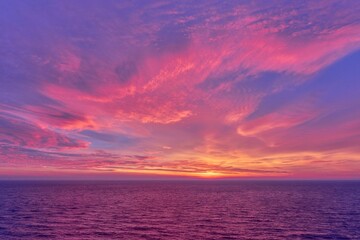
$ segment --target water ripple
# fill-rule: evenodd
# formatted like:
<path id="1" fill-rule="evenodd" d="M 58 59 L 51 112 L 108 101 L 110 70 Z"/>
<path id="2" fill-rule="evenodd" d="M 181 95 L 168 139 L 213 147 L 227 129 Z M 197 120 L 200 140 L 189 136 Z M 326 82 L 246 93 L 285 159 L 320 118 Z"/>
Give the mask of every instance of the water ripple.
<path id="1" fill-rule="evenodd" d="M 219 239 L 360 239 L 360 182 L 252 182 L 247 182 L 47 182 L 0 182 L 0 239 L 90 239 Z"/>

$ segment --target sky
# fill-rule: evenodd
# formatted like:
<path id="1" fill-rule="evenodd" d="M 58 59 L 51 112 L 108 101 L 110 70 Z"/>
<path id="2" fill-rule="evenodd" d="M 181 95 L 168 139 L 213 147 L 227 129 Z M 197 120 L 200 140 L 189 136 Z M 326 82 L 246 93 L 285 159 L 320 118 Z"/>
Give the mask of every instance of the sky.
<path id="1" fill-rule="evenodd" d="M 73 0 L 1 0 L 0 8 L 0 178 L 35 178 L 146 179 L 196 178 L 323 179 L 360 179 L 360 0 L 279 1 L 167 0 L 151 1 Z"/>

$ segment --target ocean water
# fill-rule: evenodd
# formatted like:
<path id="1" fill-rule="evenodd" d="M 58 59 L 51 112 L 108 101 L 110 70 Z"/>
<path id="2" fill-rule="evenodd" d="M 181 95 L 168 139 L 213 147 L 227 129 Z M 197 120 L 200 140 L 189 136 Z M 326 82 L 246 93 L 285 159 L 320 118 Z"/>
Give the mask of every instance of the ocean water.
<path id="1" fill-rule="evenodd" d="M 126 239 L 260 239 L 360 239 L 360 182 L 327 182 L 291 181 L 287 182 L 243 181 L 222 181 L 167 182 L 157 181 L 143 182 L 139 181 L 123 182 L 9 182 L 0 182 L 0 239 Z"/>

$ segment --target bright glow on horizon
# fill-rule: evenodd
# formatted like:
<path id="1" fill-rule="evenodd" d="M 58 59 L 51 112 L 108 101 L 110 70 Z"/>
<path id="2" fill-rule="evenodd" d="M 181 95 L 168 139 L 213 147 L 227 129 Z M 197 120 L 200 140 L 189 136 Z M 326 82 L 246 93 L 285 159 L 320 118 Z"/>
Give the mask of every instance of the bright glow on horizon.
<path id="1" fill-rule="evenodd" d="M 169 1 L 50 1 L 38 2 L 5 0 L 0 3 L 1 48 L 0 65 L 0 177 L 52 177 L 75 178 L 79 176 L 113 178 L 170 177 L 204 178 L 251 178 L 360 179 L 360 46 L 359 1 L 251 1 L 231 2 L 192 0 L 179 2 Z"/>

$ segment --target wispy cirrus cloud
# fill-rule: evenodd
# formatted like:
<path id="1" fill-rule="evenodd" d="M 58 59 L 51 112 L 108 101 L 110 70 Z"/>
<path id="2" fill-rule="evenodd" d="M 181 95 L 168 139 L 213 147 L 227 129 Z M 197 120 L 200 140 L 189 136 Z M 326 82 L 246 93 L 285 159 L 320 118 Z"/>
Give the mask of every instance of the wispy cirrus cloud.
<path id="1" fill-rule="evenodd" d="M 51 130 L 28 122 L 25 120 L 17 117 L 4 115 L 0 114 L 0 135 L 1 137 L 0 142 L 10 145 L 31 147 L 40 148 L 54 148 L 58 149 L 69 148 L 84 148 L 89 144 L 84 141 L 69 137 L 60 133 Z"/>
<path id="2" fill-rule="evenodd" d="M 312 1 L 298 2 L 276 1 L 231 2 L 190 0 L 183 2 L 161 1 L 156 2 L 72 1 L 31 3 L 6 1 L 1 4 L 0 25 L 4 33 L 1 37 L 0 74 L 0 140 L 4 149 L 11 149 L 13 162 L 17 162 L 16 151 L 25 159 L 32 159 L 37 153 L 40 158 L 33 165 L 46 165 L 52 160 L 54 169 L 71 164 L 72 168 L 107 169 L 126 171 L 165 171 L 193 175 L 210 172 L 231 176 L 274 174 L 292 176 L 317 176 L 312 166 L 318 166 L 320 177 L 327 173 L 336 175 L 336 164 L 349 158 L 353 169 L 357 168 L 359 133 L 358 119 L 359 115 L 358 69 L 360 40 L 359 3 L 355 1 Z M 333 151 L 334 155 L 329 157 L 333 164 L 322 164 L 323 158 Z M 295 154 L 316 160 L 291 160 Z M 116 161 L 109 155 L 99 156 L 99 150 L 116 155 Z M 142 161 L 126 156 L 152 156 Z M 8 159 L 11 153 L 3 151 L 1 157 Z M 280 156 L 290 162 L 273 160 Z"/>

